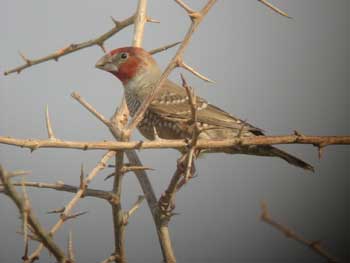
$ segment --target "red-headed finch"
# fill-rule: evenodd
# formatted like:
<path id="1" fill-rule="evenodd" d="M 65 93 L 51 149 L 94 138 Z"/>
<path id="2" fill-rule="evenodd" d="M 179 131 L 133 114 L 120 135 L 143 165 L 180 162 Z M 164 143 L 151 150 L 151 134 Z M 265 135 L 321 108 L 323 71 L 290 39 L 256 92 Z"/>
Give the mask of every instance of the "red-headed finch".
<path id="1" fill-rule="evenodd" d="M 123 83 L 127 105 L 132 116 L 134 115 L 143 101 L 148 95 L 161 75 L 161 70 L 151 55 L 142 48 L 130 47 L 122 47 L 114 50 L 104 56 L 96 63 L 96 67 L 102 70 L 112 73 Z M 138 128 L 142 135 L 148 139 L 153 140 L 155 136 L 154 128 L 161 139 L 178 139 L 191 138 L 192 134 L 193 125 L 190 124 L 192 119 L 191 105 L 185 89 L 169 80 L 166 80 L 149 107 L 142 121 L 139 123 Z M 263 135 L 262 130 L 242 121 L 217 107 L 208 103 L 206 100 L 197 96 L 196 98 L 197 114 L 197 121 L 201 127 L 208 128 L 201 132 L 199 138 L 204 139 L 228 139 L 237 137 L 240 134 L 242 137 Z M 314 171 L 313 167 L 300 159 L 270 145 L 248 146 L 235 145 L 229 148 L 206 150 L 206 152 L 223 152 L 233 154 L 246 154 L 262 156 L 279 157 L 291 164 L 307 170 Z"/>

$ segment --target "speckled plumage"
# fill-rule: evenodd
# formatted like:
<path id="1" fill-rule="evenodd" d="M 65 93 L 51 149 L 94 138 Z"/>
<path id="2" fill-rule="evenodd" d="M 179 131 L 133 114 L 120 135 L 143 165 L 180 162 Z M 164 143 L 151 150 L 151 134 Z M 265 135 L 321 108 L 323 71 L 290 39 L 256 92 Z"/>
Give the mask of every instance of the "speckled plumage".
<path id="1" fill-rule="evenodd" d="M 155 135 L 154 128 L 160 138 L 169 139 L 178 139 L 191 138 L 192 134 L 192 125 L 190 125 L 192 119 L 191 106 L 186 92 L 184 88 L 169 80 L 166 80 L 147 110 L 143 119 L 138 126 L 139 132 L 149 140 L 153 140 Z M 132 117 L 135 114 L 138 108 L 153 88 L 160 76 L 161 72 L 157 64 L 150 54 L 140 48 L 127 47 L 114 50 L 110 53 L 106 55 L 97 62 L 96 66 L 113 74 L 121 80 L 124 86 L 126 101 Z M 200 134 L 200 138 L 213 140 L 218 139 L 229 139 L 239 136 L 256 136 L 263 135 L 262 130 L 249 124 L 211 104 L 201 97 L 196 97 L 197 109 L 197 120 L 202 127 L 208 128 Z M 301 160 L 293 156 L 270 145 L 264 146 L 234 146 L 230 148 L 215 149 L 215 152 L 222 152 L 234 154 L 238 153 L 265 156 L 274 156 L 279 157 L 296 166 L 313 171 L 313 167 Z"/>

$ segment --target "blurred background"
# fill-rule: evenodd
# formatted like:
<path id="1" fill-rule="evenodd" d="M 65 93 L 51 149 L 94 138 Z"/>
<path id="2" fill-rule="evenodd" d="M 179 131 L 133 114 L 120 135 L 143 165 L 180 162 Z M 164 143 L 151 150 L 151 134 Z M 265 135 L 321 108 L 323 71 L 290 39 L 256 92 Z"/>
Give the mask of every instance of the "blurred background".
<path id="1" fill-rule="evenodd" d="M 346 0 L 271 1 L 291 15 L 293 19 L 282 18 L 256 1 L 237 0 L 232 1 L 218 1 L 200 26 L 185 54 L 185 62 L 217 82 L 209 85 L 185 72 L 188 82 L 195 87 L 198 94 L 229 112 L 263 129 L 270 135 L 292 134 L 294 130 L 311 135 L 350 135 L 350 57 L 349 18 L 350 2 Z M 266 199 L 273 217 L 311 240 L 321 240 L 328 251 L 345 262 L 349 261 L 350 235 L 350 196 L 350 146 L 332 146 L 325 148 L 322 160 L 318 160 L 317 149 L 309 145 L 280 146 L 316 166 L 315 174 L 308 173 L 276 158 L 218 154 L 208 155 L 197 162 L 198 177 L 190 182 L 177 196 L 176 212 L 181 213 L 171 221 L 170 229 L 177 259 L 179 263 L 274 262 L 325 262 L 306 247 L 286 238 L 278 231 L 259 221 L 260 201 Z M 71 92 L 77 91 L 99 111 L 108 117 L 112 115 L 122 96 L 122 84 L 111 75 L 94 68 L 95 63 L 103 54 L 99 47 L 94 47 L 61 58 L 58 63 L 52 61 L 27 69 L 18 75 L 0 76 L 0 135 L 22 138 L 46 138 L 45 119 L 45 106 L 49 105 L 52 124 L 57 137 L 66 140 L 112 140 L 109 131 L 89 113 L 70 97 Z M 113 28 L 110 16 L 121 20 L 131 15 L 137 6 L 137 1 L 96 1 L 88 0 L 34 1 L 2 0 L 0 4 L 0 32 L 1 36 L 0 65 L 1 72 L 23 63 L 18 54 L 19 49 L 30 58 L 42 57 L 69 44 L 91 39 Z M 103 155 L 102 151 L 81 151 L 62 149 L 40 149 L 32 153 L 28 150 L 0 144 L 0 163 L 8 170 L 22 169 L 33 171 L 27 180 L 46 182 L 63 181 L 68 184 L 78 185 L 81 163 L 88 173 Z M 65 224 L 54 239 L 65 248 L 69 230 L 73 231 L 77 262 L 99 262 L 113 251 L 112 219 L 110 206 L 101 200 L 86 198 L 79 202 L 74 211 L 90 211 L 87 215 Z M 190 22 L 185 12 L 174 1 L 149 0 L 148 14 L 162 23 L 146 25 L 144 46 L 147 50 L 181 40 L 188 28 Z M 162 262 L 161 253 L 150 212 L 145 202 L 139 211 L 131 218 L 126 230 L 127 256 L 130 262 Z M 15 233 L 21 226 L 16 207 L 5 195 L 0 195 L 0 263 L 19 262 L 23 252 L 23 237 Z M 146 150 L 139 153 L 144 164 L 157 170 L 148 173 L 158 197 L 164 191 L 174 170 L 179 153 L 173 150 Z M 47 230 L 58 220 L 58 215 L 47 215 L 46 211 L 64 206 L 73 195 L 67 193 L 27 188 L 35 212 Z M 142 192 L 133 173 L 127 175 L 123 183 L 123 208 L 127 210 Z M 107 49 L 130 45 L 133 28 L 128 27 L 106 42 Z M 111 189 L 111 181 L 102 180 L 111 170 L 106 169 L 90 185 L 95 188 Z M 172 49 L 154 56 L 163 69 L 177 49 Z M 201 8 L 207 1 L 185 0 L 192 8 Z M 40 262 L 54 262 L 45 251 L 40 258 Z M 170 76 L 179 83 L 179 69 Z M 141 139 L 140 133 L 134 133 L 134 139 Z"/>

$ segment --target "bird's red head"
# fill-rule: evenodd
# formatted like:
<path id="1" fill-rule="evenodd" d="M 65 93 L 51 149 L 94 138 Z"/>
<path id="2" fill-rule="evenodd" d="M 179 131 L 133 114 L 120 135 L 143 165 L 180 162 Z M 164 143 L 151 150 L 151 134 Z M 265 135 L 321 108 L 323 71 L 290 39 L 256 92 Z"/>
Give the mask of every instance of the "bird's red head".
<path id="1" fill-rule="evenodd" d="M 111 73 L 117 77 L 125 84 L 139 74 L 145 71 L 149 67 L 156 65 L 156 63 L 150 54 L 141 48 L 135 47 L 124 47 L 113 50 L 104 56 L 96 63 L 96 67 L 100 69 Z"/>

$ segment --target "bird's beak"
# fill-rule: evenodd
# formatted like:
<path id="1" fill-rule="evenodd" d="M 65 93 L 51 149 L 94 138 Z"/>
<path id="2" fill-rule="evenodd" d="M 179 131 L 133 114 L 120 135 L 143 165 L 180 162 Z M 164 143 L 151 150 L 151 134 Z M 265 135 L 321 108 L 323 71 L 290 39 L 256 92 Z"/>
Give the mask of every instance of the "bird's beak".
<path id="1" fill-rule="evenodd" d="M 117 72 L 118 70 L 118 68 L 113 62 L 110 55 L 108 54 L 106 54 L 106 55 L 99 59 L 95 65 L 96 68 L 106 71 L 111 72 Z"/>

